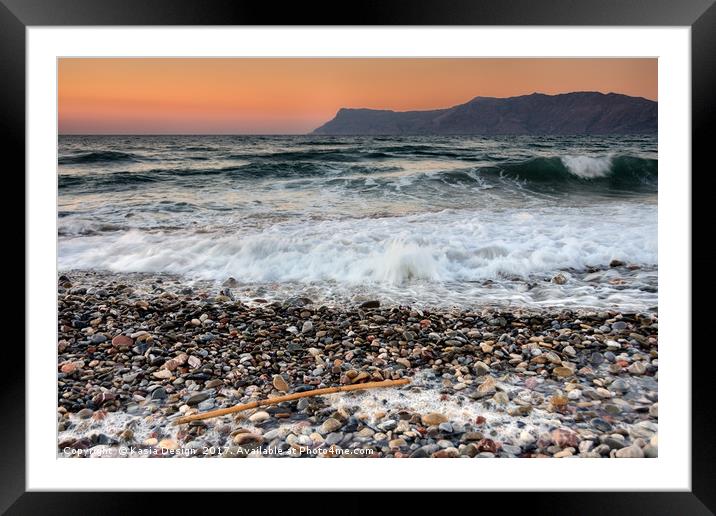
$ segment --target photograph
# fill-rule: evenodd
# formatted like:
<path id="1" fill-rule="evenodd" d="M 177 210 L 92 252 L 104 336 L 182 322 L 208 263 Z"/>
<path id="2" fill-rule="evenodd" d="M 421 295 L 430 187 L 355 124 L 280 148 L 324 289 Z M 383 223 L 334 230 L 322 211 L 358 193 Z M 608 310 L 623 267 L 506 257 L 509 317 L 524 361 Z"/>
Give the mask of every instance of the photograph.
<path id="1" fill-rule="evenodd" d="M 48 286 L 57 303 L 56 379 L 57 458 L 658 458 L 659 231 L 658 208 L 658 58 L 652 57 L 92 57 L 57 57 L 57 284 Z"/>

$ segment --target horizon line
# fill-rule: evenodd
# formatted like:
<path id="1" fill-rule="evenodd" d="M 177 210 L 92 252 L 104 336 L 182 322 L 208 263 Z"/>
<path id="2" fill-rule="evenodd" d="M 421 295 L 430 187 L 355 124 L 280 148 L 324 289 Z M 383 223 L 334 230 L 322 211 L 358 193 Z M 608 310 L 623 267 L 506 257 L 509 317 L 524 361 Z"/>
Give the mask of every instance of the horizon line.
<path id="1" fill-rule="evenodd" d="M 630 95 L 613 91 L 605 93 L 597 90 L 578 90 L 551 94 L 538 91 L 517 95 L 502 97 L 477 95 L 472 97 L 461 103 L 450 106 L 426 109 L 414 109 L 399 111 L 387 108 L 349 107 L 342 106 L 337 109 L 333 117 L 309 132 L 283 133 L 88 133 L 80 132 L 60 133 L 58 130 L 58 136 L 292 136 L 313 135 L 313 131 L 321 127 L 335 118 L 341 111 L 346 110 L 382 111 L 396 113 L 425 112 L 447 110 L 469 103 L 479 98 L 490 99 L 511 99 L 536 95 L 552 97 L 574 94 L 585 93 L 596 94 L 605 96 L 612 95 L 617 95 L 654 102 L 658 104 L 658 97 L 656 100 L 641 96 Z"/>

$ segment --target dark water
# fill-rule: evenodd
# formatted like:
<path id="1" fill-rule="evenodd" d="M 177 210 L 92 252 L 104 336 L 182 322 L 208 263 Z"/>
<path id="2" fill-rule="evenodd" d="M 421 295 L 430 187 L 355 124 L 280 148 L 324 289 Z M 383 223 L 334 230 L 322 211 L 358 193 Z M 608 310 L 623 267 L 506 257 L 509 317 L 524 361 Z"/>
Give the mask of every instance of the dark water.
<path id="1" fill-rule="evenodd" d="M 191 280 L 238 278 L 246 295 L 281 296 L 301 292 L 334 302 L 372 296 L 414 304 L 507 304 L 526 305 L 644 307 L 656 305 L 658 161 L 656 137 L 391 137 L 101 136 L 87 137 L 60 137 L 58 164 L 60 268 L 181 273 Z M 594 272 L 614 259 L 637 265 L 641 268 Z M 561 271 L 568 280 L 563 286 L 547 281 Z"/>

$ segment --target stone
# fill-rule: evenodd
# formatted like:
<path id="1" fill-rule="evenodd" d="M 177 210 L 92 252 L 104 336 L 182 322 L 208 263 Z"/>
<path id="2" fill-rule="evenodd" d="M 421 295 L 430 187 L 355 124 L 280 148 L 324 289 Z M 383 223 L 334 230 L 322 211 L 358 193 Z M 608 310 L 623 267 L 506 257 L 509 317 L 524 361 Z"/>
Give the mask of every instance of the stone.
<path id="1" fill-rule="evenodd" d="M 163 449 L 170 450 L 175 450 L 179 448 L 179 446 L 177 442 L 171 439 L 162 439 L 162 440 L 158 442 L 158 447 Z"/>
<path id="2" fill-rule="evenodd" d="M 646 439 L 650 439 L 656 434 L 658 429 L 657 425 L 653 422 L 649 421 L 641 421 L 634 424 L 629 427 L 629 432 L 630 436 L 634 439 L 639 438 Z"/>
<path id="3" fill-rule="evenodd" d="M 642 450 L 645 458 L 658 458 L 658 448 L 657 446 L 647 445 Z"/>
<path id="4" fill-rule="evenodd" d="M 556 408 L 561 408 L 565 407 L 568 403 L 570 398 L 566 396 L 560 395 L 556 395 L 549 399 L 551 400 L 550 401 L 551 405 Z M 569 394 L 573 394 L 571 393 L 575 391 L 570 391 Z"/>
<path id="5" fill-rule="evenodd" d="M 625 380 L 621 379 L 617 379 L 609 385 L 610 389 L 611 390 L 617 392 L 624 393 L 628 391 L 629 389 L 629 385 Z"/>
<path id="6" fill-rule="evenodd" d="M 453 431 L 453 427 L 450 422 L 443 422 L 438 425 L 438 429 L 443 432 L 446 433 L 452 433 Z"/>
<path id="7" fill-rule="evenodd" d="M 573 431 L 567 428 L 559 428 L 554 430 L 550 433 L 553 442 L 558 446 L 562 448 L 569 447 L 578 447 L 579 442 L 579 438 L 577 434 Z"/>
<path id="8" fill-rule="evenodd" d="M 589 359 L 591 364 L 595 366 L 599 366 L 601 364 L 605 361 L 605 358 L 603 354 L 598 352 L 592 352 Z"/>
<path id="9" fill-rule="evenodd" d="M 82 368 L 84 362 L 78 361 L 74 361 L 72 362 L 68 362 L 62 365 L 60 369 L 61 372 L 67 374 L 71 374 Z"/>
<path id="10" fill-rule="evenodd" d="M 518 406 L 510 408 L 507 413 L 511 416 L 517 417 L 526 416 L 530 414 L 532 410 L 532 405 L 518 405 Z"/>
<path id="11" fill-rule="evenodd" d="M 501 391 L 496 393 L 493 397 L 493 401 L 498 404 L 505 405 L 509 403 L 509 396 L 504 392 Z"/>
<path id="12" fill-rule="evenodd" d="M 599 418 L 593 418 L 590 422 L 591 426 L 598 430 L 602 432 L 609 432 L 613 430 L 613 425 L 603 419 Z"/>
<path id="13" fill-rule="evenodd" d="M 411 364 L 409 360 L 405 358 L 399 358 L 394 361 L 406 368 L 410 368 L 411 366 Z"/>
<path id="14" fill-rule="evenodd" d="M 563 274 L 559 273 L 552 278 L 552 282 L 556 284 L 561 285 L 565 284 L 567 281 L 567 279 Z"/>
<path id="15" fill-rule="evenodd" d="M 558 377 L 568 377 L 573 375 L 573 371 L 570 369 L 566 367 L 555 367 L 553 371 L 553 374 Z"/>
<path id="16" fill-rule="evenodd" d="M 620 449 L 625 447 L 625 441 L 624 437 L 620 434 L 612 434 L 602 438 L 602 444 L 607 446 L 610 449 Z"/>
<path id="17" fill-rule="evenodd" d="M 229 277 L 224 281 L 222 285 L 223 287 L 236 288 L 239 286 L 239 282 L 233 277 Z"/>
<path id="18" fill-rule="evenodd" d="M 261 444 L 264 439 L 261 435 L 253 433 L 244 432 L 238 434 L 234 436 L 233 440 L 234 444 L 241 446 L 241 445 L 254 444 Z"/>
<path id="19" fill-rule="evenodd" d="M 533 444 L 537 440 L 535 436 L 533 434 L 526 430 L 522 430 L 519 435 L 519 440 L 522 444 L 527 445 Z"/>
<path id="20" fill-rule="evenodd" d="M 448 421 L 447 417 L 439 413 L 429 413 L 421 416 L 421 421 L 423 425 L 428 426 L 436 426 L 444 422 Z"/>
<path id="21" fill-rule="evenodd" d="M 615 456 L 618 458 L 643 458 L 644 456 L 642 449 L 635 445 L 622 448 L 616 451 Z"/>
<path id="22" fill-rule="evenodd" d="M 612 397 L 612 393 L 608 390 L 604 388 L 600 387 L 595 390 L 596 395 L 600 398 L 604 399 L 608 399 Z"/>
<path id="23" fill-rule="evenodd" d="M 200 367 L 202 362 L 200 358 L 197 357 L 192 355 L 188 357 L 187 363 L 191 368 L 195 369 L 199 367 Z"/>
<path id="24" fill-rule="evenodd" d="M 393 449 L 405 447 L 407 446 L 407 441 L 406 443 L 405 439 L 400 438 L 399 438 L 391 440 L 388 444 L 389 448 Z"/>
<path id="25" fill-rule="evenodd" d="M 116 399 L 116 395 L 110 392 L 103 392 L 93 397 L 92 402 L 98 407 L 100 407 L 106 403 L 112 401 Z"/>
<path id="26" fill-rule="evenodd" d="M 153 400 L 159 400 L 167 398 L 167 394 L 166 390 L 162 387 L 158 387 L 160 388 L 154 389 L 151 393 L 150 398 Z"/>
<path id="27" fill-rule="evenodd" d="M 458 458 L 460 455 L 459 451 L 454 447 L 450 447 L 445 449 L 434 452 L 430 457 L 437 458 Z"/>
<path id="28" fill-rule="evenodd" d="M 78 418 L 82 419 L 86 419 L 90 418 L 93 415 L 94 411 L 88 408 L 85 408 L 81 410 L 76 414 Z"/>
<path id="29" fill-rule="evenodd" d="M 304 322 L 302 326 L 301 333 L 305 333 L 303 334 L 309 333 L 313 331 L 313 325 L 312 321 L 309 320 Z"/>
<path id="30" fill-rule="evenodd" d="M 637 375 L 643 375 L 646 371 L 646 365 L 642 362 L 633 362 L 627 369 L 627 370 L 630 374 Z"/>
<path id="31" fill-rule="evenodd" d="M 274 375 L 272 383 L 275 389 L 282 392 L 286 392 L 289 390 L 289 386 L 285 379 L 280 375 Z"/>
<path id="32" fill-rule="evenodd" d="M 250 422 L 256 424 L 260 424 L 266 421 L 271 418 L 270 414 L 264 411 L 258 411 L 253 414 L 248 418 Z"/>
<path id="33" fill-rule="evenodd" d="M 474 368 L 473 368 L 476 375 L 477 376 L 482 376 L 490 372 L 490 367 L 482 361 L 479 361 L 475 363 Z"/>
<path id="34" fill-rule="evenodd" d="M 172 377 L 173 375 L 172 371 L 171 371 L 167 369 L 162 369 L 153 373 L 153 377 L 157 378 L 158 379 L 168 379 Z"/>
<path id="35" fill-rule="evenodd" d="M 91 337 L 91 342 L 94 344 L 100 344 L 106 341 L 107 337 L 103 334 L 99 333 L 96 334 Z"/>
<path id="36" fill-rule="evenodd" d="M 509 455 L 516 456 L 522 453 L 522 451 L 521 447 L 513 445 L 503 444 L 502 443 L 501 449 L 503 452 Z"/>
<path id="37" fill-rule="evenodd" d="M 378 428 L 383 431 L 386 432 L 392 430 L 394 430 L 397 426 L 397 421 L 392 419 L 389 419 L 378 424 Z"/>
<path id="38" fill-rule="evenodd" d="M 479 396 L 486 396 L 494 394 L 496 391 L 496 384 L 495 379 L 489 376 L 477 387 L 477 392 Z"/>
<path id="39" fill-rule="evenodd" d="M 617 259 L 614 259 L 609 262 L 609 267 L 612 268 L 621 267 L 625 265 L 625 262 L 622 261 Z"/>
<path id="40" fill-rule="evenodd" d="M 654 404 L 650 406 L 649 410 L 649 414 L 651 417 L 658 418 L 658 403 L 654 403 Z"/>
<path id="41" fill-rule="evenodd" d="M 498 445 L 493 439 L 484 438 L 476 443 L 477 451 L 482 452 L 496 453 L 498 449 Z"/>
<path id="42" fill-rule="evenodd" d="M 201 392 L 199 393 L 195 393 L 189 396 L 185 403 L 190 406 L 197 405 L 203 401 L 208 399 L 210 396 L 210 394 L 206 392 Z"/>
<path id="43" fill-rule="evenodd" d="M 111 342 L 112 346 L 118 349 L 129 349 L 134 346 L 134 341 L 130 337 L 123 335 L 118 335 L 113 338 Z"/>
<path id="44" fill-rule="evenodd" d="M 333 418 L 329 418 L 323 422 L 320 428 L 322 434 L 328 434 L 336 431 L 342 427 L 343 423 L 337 419 Z"/>
<path id="45" fill-rule="evenodd" d="M 381 303 L 377 300 L 370 300 L 364 302 L 359 305 L 359 308 L 368 309 L 379 308 Z"/>
<path id="46" fill-rule="evenodd" d="M 428 444 L 416 450 L 409 456 L 412 458 L 430 457 L 434 453 L 439 450 L 439 446 L 436 444 Z"/>
<path id="47" fill-rule="evenodd" d="M 356 437 L 363 438 L 368 438 L 372 437 L 375 433 L 375 431 L 368 427 L 364 427 L 354 435 L 358 436 Z"/>

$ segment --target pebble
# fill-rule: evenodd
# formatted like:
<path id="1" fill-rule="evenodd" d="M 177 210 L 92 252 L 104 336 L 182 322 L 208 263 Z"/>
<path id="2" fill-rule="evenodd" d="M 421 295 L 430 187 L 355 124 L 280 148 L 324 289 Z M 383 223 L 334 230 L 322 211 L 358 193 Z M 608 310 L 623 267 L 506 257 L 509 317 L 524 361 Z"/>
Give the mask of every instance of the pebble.
<path id="1" fill-rule="evenodd" d="M 112 278 L 99 286 L 108 294 L 98 301 L 97 286 L 88 282 L 87 295 L 59 291 L 58 382 L 58 426 L 61 440 L 78 441 L 78 446 L 137 444 L 149 439 L 174 441 L 179 447 L 227 446 L 233 455 L 248 455 L 238 443 L 268 442 L 282 450 L 295 445 L 373 449 L 378 457 L 478 457 L 555 456 L 610 457 L 639 455 L 629 447 L 639 448 L 645 457 L 658 456 L 657 421 L 658 342 L 656 314 L 627 314 L 579 309 L 520 312 L 488 308 L 465 311 L 418 310 L 401 306 L 342 307 L 270 299 L 244 305 L 241 296 L 257 299 L 263 292 L 229 294 L 226 286 L 220 294 L 197 283 L 189 293 L 178 279 L 144 285 L 141 274 L 121 282 L 132 287 L 116 286 L 123 276 L 96 272 L 86 277 Z M 273 397 L 278 392 L 303 392 L 320 387 L 411 377 L 412 386 L 382 391 L 343 393 L 278 404 L 252 414 L 168 427 L 173 417 Z M 129 420 L 125 428 L 103 433 L 94 425 L 105 417 L 114 418 L 115 411 Z M 434 397 L 435 412 L 415 410 L 412 395 Z M 81 272 L 71 282 L 86 285 Z M 249 428 L 231 434 L 245 420 Z"/>
<path id="2" fill-rule="evenodd" d="M 256 424 L 260 424 L 266 421 L 271 418 L 270 414 L 268 412 L 262 411 L 258 411 L 253 414 L 248 418 L 250 422 Z"/>
<path id="3" fill-rule="evenodd" d="M 567 428 L 561 428 L 551 431 L 551 437 L 554 443 L 562 448 L 567 447 L 577 447 L 579 443 L 579 438 L 577 434 L 573 431 Z"/>
<path id="4" fill-rule="evenodd" d="M 658 403 L 655 403 L 649 407 L 649 414 L 651 417 L 658 418 Z"/>
<path id="5" fill-rule="evenodd" d="M 151 393 L 150 398 L 154 400 L 159 400 L 167 398 L 167 393 L 165 389 L 161 387 L 154 389 Z"/>
<path id="6" fill-rule="evenodd" d="M 444 422 L 448 421 L 447 417 L 441 414 L 437 413 L 429 413 L 422 416 L 421 420 L 424 426 L 436 426 Z"/>
<path id="7" fill-rule="evenodd" d="M 451 423 L 449 422 L 443 422 L 438 425 L 439 430 L 446 433 L 452 433 L 453 431 L 453 427 Z"/>
<path id="8" fill-rule="evenodd" d="M 191 395 L 185 402 L 186 404 L 191 406 L 196 405 L 209 398 L 210 394 L 205 392 L 196 393 Z"/>
<path id="9" fill-rule="evenodd" d="M 646 370 L 646 365 L 642 362 L 633 362 L 627 369 L 627 370 L 630 374 L 637 375 L 641 375 L 645 374 Z"/>
<path id="10" fill-rule="evenodd" d="M 322 434 L 328 434 L 336 431 L 342 427 L 343 423 L 338 420 L 334 418 L 330 418 L 323 422 L 320 428 Z"/>
<path id="11" fill-rule="evenodd" d="M 275 389 L 282 392 L 288 392 L 289 388 L 289 386 L 285 379 L 280 375 L 274 375 L 272 383 Z"/>
<path id="12" fill-rule="evenodd" d="M 113 347 L 120 349 L 128 349 L 132 347 L 134 343 L 132 339 L 124 335 L 118 335 L 113 338 L 111 342 Z"/>
<path id="13" fill-rule="evenodd" d="M 261 435 L 253 433 L 240 433 L 234 436 L 233 440 L 234 444 L 241 446 L 251 444 L 261 444 L 264 439 Z"/>
<path id="14" fill-rule="evenodd" d="M 94 411 L 90 409 L 86 408 L 81 410 L 77 413 L 77 417 L 81 419 L 88 419 L 93 416 Z"/>
<path id="15" fill-rule="evenodd" d="M 570 369 L 566 367 L 557 367 L 553 369 L 553 373 L 558 377 L 568 377 L 573 375 L 573 371 Z"/>
<path id="16" fill-rule="evenodd" d="M 637 446 L 633 445 L 631 446 L 625 447 L 617 450 L 615 454 L 616 458 L 643 458 L 644 456 L 642 449 Z"/>
<path id="17" fill-rule="evenodd" d="M 158 447 L 163 449 L 172 450 L 176 450 L 179 448 L 179 444 L 174 440 L 170 439 L 162 439 L 162 440 L 158 442 Z"/>

